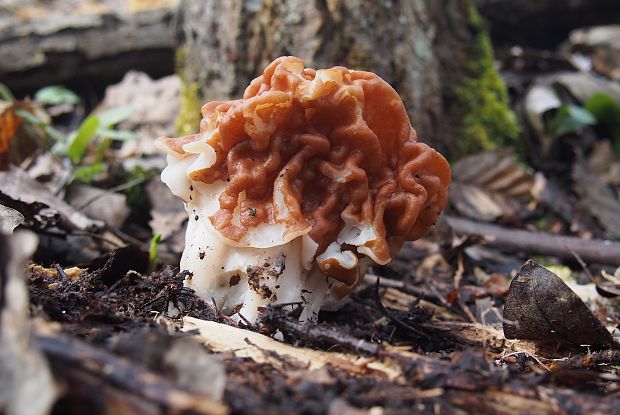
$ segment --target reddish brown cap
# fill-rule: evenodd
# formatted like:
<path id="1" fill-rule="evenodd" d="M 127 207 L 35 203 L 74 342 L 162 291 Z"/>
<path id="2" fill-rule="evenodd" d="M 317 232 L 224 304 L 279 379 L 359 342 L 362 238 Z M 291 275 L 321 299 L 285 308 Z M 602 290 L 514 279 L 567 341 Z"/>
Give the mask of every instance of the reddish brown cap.
<path id="1" fill-rule="evenodd" d="M 200 141 L 209 144 L 215 150 L 209 164 L 189 173 L 190 179 L 207 183 L 226 181 L 225 189 L 219 198 L 220 208 L 210 219 L 213 226 L 223 237 L 238 242 L 252 229 L 264 224 L 281 225 L 285 235 L 295 236 L 306 233 L 318 244 L 318 254 L 323 253 L 333 243 L 340 247 L 332 259 L 323 255 L 319 265 L 325 274 L 349 286 L 354 285 L 360 277 L 348 260 L 365 255 L 382 265 L 391 259 L 387 240 L 413 240 L 426 234 L 447 202 L 447 189 L 450 182 L 450 167 L 441 154 L 419 142 L 400 98 L 392 87 L 375 74 L 338 67 L 322 70 L 304 68 L 303 61 L 294 57 L 281 57 L 272 62 L 246 90 L 243 99 L 208 103 L 202 107 L 203 118 L 200 133 L 194 136 L 162 140 L 163 144 L 182 157 L 189 142 Z"/>

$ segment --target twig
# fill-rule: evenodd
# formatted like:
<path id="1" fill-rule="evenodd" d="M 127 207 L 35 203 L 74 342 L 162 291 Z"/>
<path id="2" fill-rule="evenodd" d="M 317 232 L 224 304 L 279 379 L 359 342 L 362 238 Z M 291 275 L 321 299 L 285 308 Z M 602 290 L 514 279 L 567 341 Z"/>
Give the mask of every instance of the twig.
<path id="1" fill-rule="evenodd" d="M 583 270 L 586 274 L 591 282 L 595 281 L 593 276 L 591 272 L 588 270 L 587 265 L 583 260 L 576 252 L 572 251 L 571 252 L 571 253 L 582 268 Z"/>
<path id="2" fill-rule="evenodd" d="M 124 241 L 125 243 L 133 245 L 139 247 L 144 250 L 148 250 L 149 246 L 149 242 L 144 242 L 134 237 L 123 232 L 119 229 L 114 227 L 108 226 L 107 225 L 107 229 L 120 239 Z"/>
<path id="3" fill-rule="evenodd" d="M 107 189 L 101 189 L 102 191 L 88 199 L 79 206 L 78 209 L 81 210 L 100 198 L 114 192 L 126 190 L 132 187 L 142 183 L 151 178 L 151 175 L 146 176 L 134 179 L 120 185 Z"/>
<path id="4" fill-rule="evenodd" d="M 425 333 L 415 328 L 399 319 L 391 314 L 385 307 L 382 303 L 380 298 L 379 291 L 380 281 L 378 278 L 375 287 L 375 298 L 377 306 L 381 313 L 390 320 L 397 326 L 403 329 L 412 333 L 417 337 L 421 337 L 430 342 L 431 338 Z"/>
<path id="5" fill-rule="evenodd" d="M 477 322 L 475 317 L 471 311 L 461 298 L 460 295 L 461 282 L 464 272 L 463 254 L 459 251 L 457 262 L 457 268 L 454 275 L 454 289 L 456 290 L 457 296 L 456 301 L 459 307 L 472 324 Z"/>
<path id="6" fill-rule="evenodd" d="M 314 346 L 320 346 L 328 344 L 331 346 L 338 344 L 342 349 L 373 355 L 378 355 L 382 348 L 381 345 L 369 342 L 321 325 L 316 325 L 306 324 L 284 318 L 268 318 L 262 322 L 273 329 L 279 329 L 285 333 L 298 338 Z"/>
<path id="7" fill-rule="evenodd" d="M 69 280 L 65 272 L 61 266 L 57 263 L 54 263 L 54 268 L 55 268 L 57 272 L 59 277 L 64 281 L 69 281 Z"/>
<path id="8" fill-rule="evenodd" d="M 533 359 L 534 360 L 544 369 L 548 372 L 551 370 L 541 361 L 541 359 L 534 354 L 526 351 L 516 351 L 504 355 L 500 358 L 502 361 L 506 361 L 506 358 L 517 355 L 522 354 Z"/>
<path id="9" fill-rule="evenodd" d="M 606 350 L 598 352 L 592 353 L 585 355 L 580 355 L 562 359 L 552 359 L 548 366 L 553 369 L 562 368 L 569 368 L 573 369 L 584 368 L 592 368 L 599 365 L 606 365 L 615 366 L 620 365 L 620 350 Z"/>
<path id="10" fill-rule="evenodd" d="M 553 256 L 565 259 L 574 259 L 573 252 L 580 256 L 584 261 L 619 266 L 620 262 L 620 242 L 605 240 L 586 240 L 575 237 L 553 235 L 546 233 L 510 229 L 496 225 L 482 223 L 447 215 L 445 218 L 456 234 L 465 235 L 480 235 L 485 237 L 489 244 L 510 251 L 520 251 L 532 254 Z"/>
<path id="11" fill-rule="evenodd" d="M 364 282 L 373 285 L 376 283 L 379 278 L 382 286 L 399 289 L 399 290 L 416 297 L 433 303 L 437 305 L 449 306 L 439 297 L 438 297 L 436 292 L 430 293 L 424 291 L 408 283 L 376 275 L 371 273 L 367 273 L 364 278 Z"/>

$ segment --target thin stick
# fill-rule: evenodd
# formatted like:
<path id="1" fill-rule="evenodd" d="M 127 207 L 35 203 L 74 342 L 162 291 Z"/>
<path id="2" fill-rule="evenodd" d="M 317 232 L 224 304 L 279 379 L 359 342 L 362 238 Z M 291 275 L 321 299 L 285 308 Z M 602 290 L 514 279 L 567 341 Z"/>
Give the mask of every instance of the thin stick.
<path id="1" fill-rule="evenodd" d="M 541 232 L 534 232 L 510 229 L 496 225 L 482 223 L 447 215 L 444 217 L 457 235 L 482 235 L 490 245 L 509 251 L 520 251 L 531 254 L 553 256 L 565 259 L 574 259 L 574 252 L 585 261 L 592 263 L 606 264 L 620 266 L 620 242 L 607 240 L 588 240 L 567 236 L 559 236 Z"/>
<path id="2" fill-rule="evenodd" d="M 114 192 L 126 190 L 137 185 L 142 183 L 151 178 L 153 176 L 146 176 L 131 180 L 127 182 L 108 189 L 102 189 L 101 188 L 102 192 L 91 197 L 81 204 L 78 208 L 79 210 L 83 209 L 97 200 L 109 194 Z"/>

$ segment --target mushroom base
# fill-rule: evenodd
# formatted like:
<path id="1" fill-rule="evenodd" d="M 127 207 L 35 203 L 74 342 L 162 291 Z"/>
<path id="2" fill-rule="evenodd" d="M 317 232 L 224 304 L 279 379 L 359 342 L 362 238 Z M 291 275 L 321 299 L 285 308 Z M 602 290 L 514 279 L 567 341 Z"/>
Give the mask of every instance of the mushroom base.
<path id="1" fill-rule="evenodd" d="M 231 246 L 214 230 L 207 217 L 192 205 L 188 204 L 190 219 L 186 236 L 186 246 L 181 259 L 181 269 L 189 271 L 190 275 L 185 279 L 185 285 L 195 291 L 197 295 L 209 303 L 213 303 L 219 311 L 239 319 L 254 322 L 267 306 L 281 304 L 298 304 L 303 307 L 301 321 L 315 321 L 324 302 L 330 297 L 328 277 L 323 274 L 312 260 L 316 250 L 316 244 L 306 235 L 298 237 L 282 245 L 264 248 L 237 246 Z"/>

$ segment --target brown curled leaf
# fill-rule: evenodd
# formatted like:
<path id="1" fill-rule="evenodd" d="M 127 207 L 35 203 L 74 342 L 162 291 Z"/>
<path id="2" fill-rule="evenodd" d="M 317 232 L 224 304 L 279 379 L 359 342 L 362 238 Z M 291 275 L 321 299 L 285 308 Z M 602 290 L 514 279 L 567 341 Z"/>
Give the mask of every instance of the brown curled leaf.
<path id="1" fill-rule="evenodd" d="M 506 338 L 534 340 L 577 346 L 586 345 L 597 347 L 604 347 L 614 343 L 611 335 L 598 319 L 572 290 L 555 274 L 540 266 L 530 259 L 522 267 L 511 283 L 504 308 L 504 331 Z"/>

